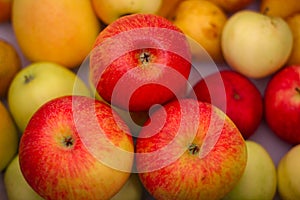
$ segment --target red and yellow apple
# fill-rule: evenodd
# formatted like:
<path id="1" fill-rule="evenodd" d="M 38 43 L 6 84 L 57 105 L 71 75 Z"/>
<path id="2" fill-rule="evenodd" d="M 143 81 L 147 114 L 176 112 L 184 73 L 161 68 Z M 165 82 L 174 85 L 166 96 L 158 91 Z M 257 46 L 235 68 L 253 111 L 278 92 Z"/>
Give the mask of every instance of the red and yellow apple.
<path id="1" fill-rule="evenodd" d="M 203 199 L 208 200 L 220 199 L 233 189 L 243 174 L 247 161 L 247 154 L 245 142 L 239 130 L 230 119 L 219 109 L 208 103 L 201 102 L 193 99 L 182 99 L 173 101 L 165 105 L 153 113 L 150 117 L 151 118 L 142 129 L 136 142 L 136 163 L 137 171 L 144 186 L 155 199 L 183 199 L 198 200 Z"/>
<path id="2" fill-rule="evenodd" d="M 279 137 L 285 141 L 292 144 L 299 144 L 300 142 L 300 102 L 300 66 L 296 65 L 287 66 L 273 76 L 269 82 L 265 90 L 264 98 L 265 116 L 266 121 L 271 130 Z"/>
<path id="3" fill-rule="evenodd" d="M 85 199 L 109 199 L 113 196 L 121 189 L 128 179 L 133 165 L 134 151 L 133 141 L 127 126 L 121 119 L 108 105 L 89 97 L 72 95 L 57 98 L 50 101 L 45 104 L 34 114 L 25 130 L 20 142 L 19 153 L 19 157 L 20 167 L 25 179 L 32 188 L 41 196 L 46 199 L 76 199 L 80 200 Z"/>
<path id="4" fill-rule="evenodd" d="M 195 94 L 198 100 L 207 102 L 211 103 L 221 109 L 226 113 L 235 124 L 243 135 L 245 139 L 249 138 L 258 128 L 262 119 L 263 115 L 263 101 L 262 96 L 260 92 L 253 82 L 245 76 L 234 71 L 228 70 L 224 70 L 219 72 L 214 73 L 200 80 L 193 88 L 193 92 L 191 92 L 191 96 Z M 218 83 L 220 78 L 223 82 L 223 84 Z"/>
<path id="5" fill-rule="evenodd" d="M 147 111 L 152 106 L 156 104 L 163 104 L 175 97 L 185 93 L 188 78 L 191 70 L 190 56 L 190 49 L 185 35 L 173 24 L 163 17 L 151 14 L 134 14 L 122 17 L 110 24 L 98 35 L 93 49 L 90 55 L 90 80 L 92 85 L 100 96 L 108 103 L 126 110 L 135 111 Z"/>

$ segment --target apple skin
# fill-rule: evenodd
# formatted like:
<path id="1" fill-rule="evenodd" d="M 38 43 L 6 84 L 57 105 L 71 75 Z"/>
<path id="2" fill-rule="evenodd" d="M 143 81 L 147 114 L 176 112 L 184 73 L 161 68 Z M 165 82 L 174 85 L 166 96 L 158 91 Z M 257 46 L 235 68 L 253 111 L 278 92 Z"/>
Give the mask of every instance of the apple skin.
<path id="1" fill-rule="evenodd" d="M 191 52 L 185 35 L 173 24 L 163 17 L 151 14 L 133 14 L 120 18 L 109 25 L 99 34 L 95 42 L 94 47 L 90 55 L 90 81 L 100 96 L 107 102 L 122 109 L 132 111 L 147 111 L 152 106 L 156 104 L 162 104 L 186 92 L 187 80 L 191 70 Z"/>
<path id="2" fill-rule="evenodd" d="M 19 138 L 17 128 L 13 120 L 13 119 L 4 103 L 0 100 L 0 172 L 2 172 L 7 166 L 17 153 L 18 147 Z"/>
<path id="3" fill-rule="evenodd" d="M 17 154 L 8 166 L 4 174 L 4 183 L 7 195 L 9 200 L 21 200 L 25 199 L 36 200 L 43 200 L 43 198 L 34 191 L 28 184 L 24 178 L 22 173 L 20 169 L 19 161 L 19 157 Z"/>
<path id="4" fill-rule="evenodd" d="M 232 200 L 236 199 L 247 200 L 261 199 L 268 200 L 273 200 L 275 196 L 277 187 L 277 181 L 276 168 L 274 163 L 272 159 L 269 154 L 263 146 L 256 142 L 250 140 L 246 140 L 247 150 L 247 158 L 248 156 L 246 168 L 243 175 L 238 183 L 222 200 Z"/>
<path id="5" fill-rule="evenodd" d="M 290 65 L 292 66 L 287 66 L 273 76 L 269 82 L 265 90 L 264 98 L 265 116 L 266 121 L 271 130 L 280 138 L 285 141 L 292 144 L 296 144 L 300 143 L 300 113 L 299 115 L 300 107 L 300 66 L 296 65 Z"/>
<path id="6" fill-rule="evenodd" d="M 299 191 L 300 185 L 300 170 L 299 172 L 300 162 L 299 156 L 300 150 L 300 145 L 295 145 L 297 146 L 294 146 L 283 156 L 279 162 L 277 170 L 278 192 L 282 200 L 286 200 L 299 199 L 300 197 L 300 189 Z"/>
<path id="7" fill-rule="evenodd" d="M 293 45 L 293 37 L 291 29 L 283 19 L 279 17 L 270 17 L 255 11 L 247 10 L 242 10 L 233 14 L 227 21 L 223 29 L 221 43 L 223 54 L 226 61 L 230 67 L 244 75 L 251 78 L 263 78 L 275 72 L 284 66 L 291 53 Z"/>
<path id="8" fill-rule="evenodd" d="M 91 91 L 79 77 L 74 73 L 68 69 L 58 64 L 50 62 L 36 62 L 30 64 L 18 72 L 12 81 L 8 91 L 8 102 L 9 108 L 15 121 L 21 132 L 23 132 L 28 122 L 33 114 L 41 105 L 50 100 L 59 96 L 72 95 L 72 94 L 77 95 L 91 96 Z"/>
<path id="9" fill-rule="evenodd" d="M 177 101 L 173 101 L 165 105 L 152 114 L 149 124 L 142 129 L 136 143 L 136 165 L 141 180 L 144 186 L 155 199 L 187 199 L 191 200 L 196 199 L 220 199 L 232 189 L 241 177 L 244 171 L 247 161 L 246 144 L 240 132 L 231 120 L 219 109 L 211 104 L 202 102 L 192 99 L 182 99 Z M 162 126 L 159 122 L 163 122 Z"/>
<path id="10" fill-rule="evenodd" d="M 263 117 L 263 100 L 262 96 L 260 92 L 254 84 L 245 76 L 237 72 L 229 70 L 224 70 L 219 72 L 214 73 L 200 80 L 193 88 L 193 92 L 191 92 L 191 97 L 195 94 L 198 100 L 207 102 L 211 103 L 219 108 L 225 112 L 236 125 L 239 129 L 245 139 L 247 139 L 254 134 L 261 122 Z M 221 76 L 224 85 L 219 84 L 218 80 Z"/>
<path id="11" fill-rule="evenodd" d="M 146 0 L 92 0 L 92 4 L 96 14 L 104 23 L 109 24 L 121 17 L 125 15 L 127 15 L 137 13 L 146 13 L 157 14 L 160 9 L 163 0 L 154 0 L 150 1 Z"/>
<path id="12" fill-rule="evenodd" d="M 134 149 L 132 137 L 125 123 L 113 111 L 108 105 L 89 97 L 81 96 L 64 96 L 52 100 L 44 104 L 34 115 L 31 119 L 20 141 L 19 154 L 20 167 L 25 179 L 34 190 L 45 199 L 109 199 L 119 191 L 129 178 L 133 163 L 133 155 Z"/>

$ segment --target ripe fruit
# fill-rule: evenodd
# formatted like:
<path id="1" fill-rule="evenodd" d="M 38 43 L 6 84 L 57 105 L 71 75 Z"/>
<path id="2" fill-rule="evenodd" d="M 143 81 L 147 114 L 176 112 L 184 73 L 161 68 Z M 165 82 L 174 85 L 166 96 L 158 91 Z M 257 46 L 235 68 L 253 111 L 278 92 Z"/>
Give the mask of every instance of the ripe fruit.
<path id="1" fill-rule="evenodd" d="M 144 186 L 155 199 L 211 199 L 220 199 L 232 189 L 243 174 L 247 159 L 247 155 L 245 141 L 237 128 L 231 120 L 220 110 L 210 104 L 197 101 L 193 99 L 182 99 L 177 101 L 173 101 L 160 108 L 151 115 L 151 119 L 141 131 L 136 144 L 136 165 L 142 182 Z"/>
<path id="2" fill-rule="evenodd" d="M 300 143 L 300 91 L 300 66 L 287 66 L 280 71 L 276 73 L 268 83 L 267 87 L 266 87 L 264 96 L 265 118 L 268 125 L 273 132 L 283 140 L 292 144 L 296 144 Z"/>
<path id="3" fill-rule="evenodd" d="M 234 71 L 225 70 L 223 71 L 214 73 L 206 77 L 198 82 L 193 88 L 194 89 L 191 95 L 195 94 L 198 100 L 207 102 L 211 103 L 221 109 L 226 113 L 239 129 L 245 139 L 251 137 L 258 128 L 262 119 L 263 115 L 263 100 L 261 95 L 259 91 L 255 85 L 246 77 Z M 220 84 L 219 79 L 223 80 L 223 84 Z"/>
<path id="4" fill-rule="evenodd" d="M 13 2 L 12 24 L 17 41 L 23 53 L 29 60 L 34 62 L 45 61 L 55 62 L 69 68 L 74 68 L 79 66 L 89 53 L 91 51 L 93 43 L 97 36 L 100 30 L 100 25 L 97 17 L 94 12 L 90 1 L 74 0 L 46 0 L 42 1 L 28 0 L 17 0 Z"/>
<path id="5" fill-rule="evenodd" d="M 175 25 L 179 27 L 182 31 L 193 39 L 201 45 L 213 59 L 217 62 L 223 61 L 223 57 L 221 47 L 221 35 L 224 25 L 227 20 L 227 17 L 223 10 L 217 6 L 213 3 L 205 0 L 187 0 L 179 3 L 179 4 L 170 17 Z"/>
<path id="6" fill-rule="evenodd" d="M 114 113 L 110 107 L 105 104 L 90 97 L 78 96 L 64 96 L 52 100 L 43 105 L 34 115 L 31 119 L 21 139 L 19 150 L 20 167 L 25 179 L 34 190 L 45 199 L 72 199 L 76 200 L 89 199 L 109 199 L 118 192 L 128 179 L 132 168 L 134 147 L 132 138 L 125 123 Z"/>
<path id="7" fill-rule="evenodd" d="M 21 68 L 21 61 L 19 56 L 16 50 L 12 44 L 7 42 L 3 40 L 0 40 L 0 90 L 0 97 L 3 97 L 7 95 L 7 92 L 10 84 L 12 80 L 15 75 Z"/>
<path id="8" fill-rule="evenodd" d="M 156 14 L 160 8 L 163 0 L 154 0 L 150 1 L 146 0 L 121 0 L 123 1 L 117 0 L 92 0 L 92 4 L 96 14 L 105 24 L 109 24 L 121 17 L 127 15 L 138 13 Z"/>
<path id="9" fill-rule="evenodd" d="M 229 13 L 233 13 L 241 10 L 244 9 L 251 4 L 255 0 L 226 0 L 228 1 L 220 0 L 209 0 L 219 6 L 227 12 Z"/>
<path id="10" fill-rule="evenodd" d="M 0 23 L 8 21 L 11 19 L 12 4 L 12 0 L 0 0 L 0 11 L 1 9 L 0 16 Z"/>
<path id="11" fill-rule="evenodd" d="M 11 161 L 6 170 L 4 174 L 4 180 L 3 180 L 5 187 L 6 193 L 9 200 L 20 200 L 24 199 L 37 200 L 43 200 L 43 198 L 38 195 L 28 184 L 24 178 L 22 173 L 20 169 L 19 161 L 19 157 L 17 154 L 12 161 Z"/>
<path id="12" fill-rule="evenodd" d="M 300 145 L 295 145 L 297 146 L 292 147 L 281 159 L 278 165 L 277 173 L 278 181 L 278 191 L 280 196 L 282 200 L 299 199 L 300 197 L 300 189 L 299 191 L 300 185 L 300 170 L 299 172 L 300 162 L 299 156 L 300 150 Z"/>
<path id="13" fill-rule="evenodd" d="M 171 14 L 174 9 L 176 9 L 176 8 L 181 1 L 184 1 L 182 0 L 162 0 L 161 6 L 160 7 L 157 13 L 158 15 L 168 18 L 170 14 Z"/>
<path id="14" fill-rule="evenodd" d="M 0 172 L 4 170 L 13 158 L 17 152 L 19 139 L 17 129 L 12 118 L 10 114 L 5 106 L 1 100 L 0 105 Z"/>
<path id="15" fill-rule="evenodd" d="M 276 193 L 277 185 L 276 168 L 274 163 L 272 159 L 266 149 L 260 144 L 256 142 L 250 140 L 246 140 L 247 150 L 247 164 L 243 175 L 236 186 L 221 200 L 232 200 L 236 199 L 247 200 L 261 199 L 268 200 L 273 200 Z"/>
<path id="16" fill-rule="evenodd" d="M 90 55 L 90 79 L 92 86 L 105 101 L 117 107 L 132 111 L 147 111 L 152 105 L 165 103 L 176 96 L 179 96 L 186 91 L 187 80 L 191 69 L 190 56 L 190 50 L 185 36 L 178 28 L 165 18 L 156 15 L 148 14 L 134 14 L 120 18 L 109 25 L 100 33 L 96 40 L 95 45 Z"/>
<path id="17" fill-rule="evenodd" d="M 291 53 L 293 42 L 293 38 L 291 30 L 286 22 L 282 18 L 276 17 L 270 17 L 254 11 L 247 10 L 243 10 L 237 12 L 229 18 L 223 29 L 222 38 L 222 48 L 225 59 L 229 65 L 231 67 L 237 71 L 248 77 L 255 78 L 262 78 L 272 74 L 283 67 Z"/>
<path id="18" fill-rule="evenodd" d="M 298 0 L 262 0 L 260 4 L 260 12 L 264 14 L 269 16 L 273 16 L 285 18 L 300 11 L 300 5 Z"/>
<path id="19" fill-rule="evenodd" d="M 9 108 L 16 123 L 21 131 L 23 132 L 28 122 L 33 114 L 41 105 L 50 100 L 57 97 L 71 94 L 78 95 L 91 96 L 90 91 L 83 81 L 74 73 L 68 69 L 62 66 L 55 63 L 49 62 L 35 62 L 27 66 L 17 73 L 12 82 L 9 89 L 8 94 L 8 102 Z"/>
<path id="20" fill-rule="evenodd" d="M 293 36 L 293 46 L 291 54 L 286 64 L 287 65 L 300 65 L 300 13 L 289 16 L 285 19 L 289 26 L 292 32 Z"/>

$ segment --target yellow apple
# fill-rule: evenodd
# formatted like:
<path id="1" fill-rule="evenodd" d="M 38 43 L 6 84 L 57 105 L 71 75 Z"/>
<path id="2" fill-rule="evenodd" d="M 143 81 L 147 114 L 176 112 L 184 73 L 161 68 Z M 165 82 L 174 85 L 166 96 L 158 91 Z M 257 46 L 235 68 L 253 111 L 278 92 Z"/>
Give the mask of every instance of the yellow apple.
<path id="1" fill-rule="evenodd" d="M 251 78 L 262 78 L 272 74 L 285 65 L 291 53 L 293 44 L 293 39 L 292 32 L 286 21 L 279 17 L 270 17 L 255 11 L 245 10 L 237 12 L 229 18 L 225 25 L 223 30 L 221 44 L 224 57 L 230 67 L 244 75 Z"/>
<path id="2" fill-rule="evenodd" d="M 278 165 L 277 173 L 278 179 L 278 191 L 280 196 L 282 200 L 293 200 L 300 199 L 300 156 L 299 158 L 300 152 L 300 145 L 297 145 L 293 147 L 283 156 Z"/>
<path id="3" fill-rule="evenodd" d="M 8 166 L 4 174 L 4 185 L 6 190 L 7 196 L 9 200 L 43 200 L 43 198 L 38 195 L 29 185 L 25 179 L 21 171 L 19 164 L 19 157 L 17 154 Z"/>
<path id="4" fill-rule="evenodd" d="M 285 19 L 290 27 L 293 35 L 293 46 L 291 54 L 287 62 L 287 65 L 300 65 L 300 13 L 297 13 L 290 16 Z"/>
<path id="5" fill-rule="evenodd" d="M 213 60 L 218 62 L 223 60 L 223 57 L 221 47 L 221 34 L 226 21 L 227 21 L 227 17 L 223 10 L 210 1 L 204 0 L 186 0 L 180 2 L 178 6 L 170 16 L 171 21 L 178 27 L 186 34 L 202 46 L 212 58 Z"/>
<path id="6" fill-rule="evenodd" d="M 85 84 L 82 79 L 70 70 L 58 64 L 50 62 L 35 62 L 27 66 L 20 71 L 18 73 L 14 78 L 9 88 L 8 95 L 8 104 L 13 117 L 20 130 L 23 132 L 28 122 L 33 114 L 41 105 L 50 100 L 57 97 L 62 96 L 74 94 L 87 96 L 91 96 L 89 88 Z"/>
<path id="7" fill-rule="evenodd" d="M 70 68 L 74 68 L 80 65 L 92 49 L 93 44 L 101 28 L 99 21 L 93 9 L 90 1 L 86 0 L 45 0 L 41 1 L 31 0 L 14 0 L 12 10 L 12 24 L 17 41 L 23 53 L 32 62 L 45 61 L 55 62 Z"/>
<path id="8" fill-rule="evenodd" d="M 162 0 L 150 0 L 152 1 L 146 0 L 92 0 L 92 4 L 97 15 L 105 24 L 109 24 L 111 23 L 122 16 L 130 14 L 139 13 L 150 13 L 154 14 L 157 13 L 161 6 L 162 2 Z"/>
<path id="9" fill-rule="evenodd" d="M 260 12 L 266 15 L 271 16 L 283 17 L 284 18 L 289 16 L 300 11 L 300 7 L 299 0 L 262 0 L 260 4 Z"/>
<path id="10" fill-rule="evenodd" d="M 13 158 L 17 152 L 18 148 L 18 141 L 19 141 L 17 129 L 16 125 L 15 125 L 11 116 L 9 112 L 1 100 L 0 105 L 0 172 L 4 170 Z"/>
<path id="11" fill-rule="evenodd" d="M 268 200 L 272 200 L 276 193 L 277 180 L 276 177 L 276 168 L 274 163 L 272 159 L 266 149 L 260 144 L 254 141 L 246 140 L 247 152 L 248 158 L 246 167 L 242 177 L 232 191 L 227 194 L 223 200 L 238 200 L 236 199 L 245 200 L 261 200 L 259 199 Z"/>

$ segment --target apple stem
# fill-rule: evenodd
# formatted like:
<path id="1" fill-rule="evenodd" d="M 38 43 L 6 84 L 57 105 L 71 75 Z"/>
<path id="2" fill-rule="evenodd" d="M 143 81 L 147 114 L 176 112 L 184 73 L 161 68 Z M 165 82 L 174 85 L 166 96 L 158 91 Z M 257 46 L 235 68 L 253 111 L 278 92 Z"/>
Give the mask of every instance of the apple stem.
<path id="1" fill-rule="evenodd" d="M 193 155 L 195 155 L 199 153 L 200 149 L 198 145 L 194 144 L 190 144 L 188 148 L 189 153 Z"/>

